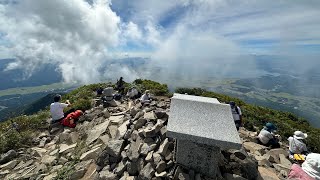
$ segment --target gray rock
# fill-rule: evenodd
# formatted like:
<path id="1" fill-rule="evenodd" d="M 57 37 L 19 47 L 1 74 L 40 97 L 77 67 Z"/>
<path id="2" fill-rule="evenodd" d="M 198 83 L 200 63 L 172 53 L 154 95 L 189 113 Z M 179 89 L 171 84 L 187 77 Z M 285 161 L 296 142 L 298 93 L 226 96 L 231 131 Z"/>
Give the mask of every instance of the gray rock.
<path id="1" fill-rule="evenodd" d="M 138 120 L 140 118 L 144 115 L 144 112 L 142 111 L 140 111 L 135 115 L 134 120 Z"/>
<path id="2" fill-rule="evenodd" d="M 156 153 L 153 153 L 153 161 L 156 165 L 157 164 L 161 161 L 162 161 L 162 157 L 161 156 L 158 152 L 154 152 Z"/>
<path id="3" fill-rule="evenodd" d="M 153 120 L 157 119 L 157 118 L 154 112 L 152 111 L 145 113 L 144 116 L 145 119 Z"/>
<path id="4" fill-rule="evenodd" d="M 113 172 L 119 176 L 120 178 L 122 175 L 126 169 L 126 165 L 121 161 L 116 167 Z"/>
<path id="5" fill-rule="evenodd" d="M 145 159 L 146 162 L 151 162 L 153 159 L 153 151 L 152 151 L 148 153 Z"/>
<path id="6" fill-rule="evenodd" d="M 111 121 L 106 121 L 93 127 L 92 130 L 89 131 L 87 135 L 88 136 L 86 142 L 87 145 L 91 144 L 93 142 L 99 138 L 101 134 L 105 132 L 107 129 L 109 125 L 109 122 Z"/>
<path id="7" fill-rule="evenodd" d="M 151 137 L 151 138 L 156 136 L 156 131 L 155 126 L 151 127 L 148 127 L 143 130 L 143 133 L 144 137 L 149 138 L 147 137 Z"/>
<path id="8" fill-rule="evenodd" d="M 9 162 L 0 166 L 0 169 L 3 170 L 10 170 L 14 168 L 17 164 L 18 161 L 17 160 L 13 160 Z"/>
<path id="9" fill-rule="evenodd" d="M 139 118 L 141 119 L 136 119 L 138 120 L 134 121 L 133 125 L 134 125 L 135 130 L 137 130 L 142 127 L 147 123 L 147 120 L 143 118 Z"/>
<path id="10" fill-rule="evenodd" d="M 39 145 L 40 148 L 43 148 L 45 145 L 47 141 L 47 137 L 43 137 L 40 142 Z"/>
<path id="11" fill-rule="evenodd" d="M 243 146 L 246 150 L 252 152 L 250 153 L 254 153 L 258 152 L 262 155 L 264 155 L 266 153 L 265 149 L 266 151 L 267 147 L 261 145 L 253 142 L 245 142 L 244 141 Z"/>
<path id="12" fill-rule="evenodd" d="M 160 178 L 163 179 L 161 178 L 166 178 L 168 174 L 166 171 L 164 171 L 160 173 L 155 172 L 155 176 Z"/>
<path id="13" fill-rule="evenodd" d="M 148 153 L 150 149 L 147 143 L 143 143 L 143 144 L 140 149 L 140 154 L 143 156 L 147 156 Z"/>
<path id="14" fill-rule="evenodd" d="M 155 172 L 155 171 L 152 166 L 151 163 L 147 163 L 149 164 L 146 164 L 140 172 L 139 174 L 139 178 L 143 180 L 149 180 L 154 176 Z"/>
<path id="15" fill-rule="evenodd" d="M 142 145 L 142 143 L 140 143 L 141 141 L 137 139 L 137 141 L 135 141 L 130 144 L 130 148 L 128 149 L 127 154 L 128 158 L 132 161 L 136 161 L 139 158 L 140 154 L 139 152 Z"/>
<path id="16" fill-rule="evenodd" d="M 286 150 L 279 148 L 277 149 L 272 149 L 266 153 L 266 154 L 270 155 L 273 159 L 275 161 L 269 161 L 272 162 L 279 164 L 280 162 L 280 156 L 278 155 L 282 154 L 286 156 L 284 157 L 288 157 L 288 152 Z"/>
<path id="17" fill-rule="evenodd" d="M 117 180 L 119 179 L 116 174 L 113 173 L 107 170 L 103 170 L 105 171 L 101 171 L 99 174 L 100 179 L 103 180 Z"/>
<path id="18" fill-rule="evenodd" d="M 10 161 L 16 157 L 17 157 L 18 154 L 17 153 L 15 150 L 10 150 L 4 154 L 2 154 L 0 160 L 0 164 L 2 164 L 6 163 Z"/>
<path id="19" fill-rule="evenodd" d="M 80 160 L 83 161 L 89 160 L 92 159 L 96 160 L 96 159 L 98 156 L 102 151 L 101 147 L 96 147 L 98 148 L 95 148 L 89 151 L 84 153 L 80 156 Z"/>
<path id="20" fill-rule="evenodd" d="M 161 173 L 161 172 L 165 171 L 166 167 L 166 163 L 164 161 L 160 161 L 157 165 L 156 167 L 156 171 L 157 173 Z"/>
<path id="21" fill-rule="evenodd" d="M 285 166 L 289 168 L 291 168 L 292 164 L 285 156 L 284 154 L 279 154 L 280 162 L 283 166 Z"/>
<path id="22" fill-rule="evenodd" d="M 43 163 L 47 165 L 51 165 L 55 163 L 57 159 L 57 156 L 54 156 L 47 155 L 43 156 L 43 157 L 41 161 L 41 163 Z"/>
<path id="23" fill-rule="evenodd" d="M 158 151 L 161 155 L 165 156 L 167 153 L 168 148 L 169 146 L 169 142 L 167 137 L 161 144 L 159 148 L 159 151 Z"/>
<path id="24" fill-rule="evenodd" d="M 123 150 L 124 146 L 124 140 L 111 140 L 113 141 L 109 141 L 109 142 L 105 150 L 106 150 L 107 153 L 114 157 L 119 157 L 122 150 Z"/>

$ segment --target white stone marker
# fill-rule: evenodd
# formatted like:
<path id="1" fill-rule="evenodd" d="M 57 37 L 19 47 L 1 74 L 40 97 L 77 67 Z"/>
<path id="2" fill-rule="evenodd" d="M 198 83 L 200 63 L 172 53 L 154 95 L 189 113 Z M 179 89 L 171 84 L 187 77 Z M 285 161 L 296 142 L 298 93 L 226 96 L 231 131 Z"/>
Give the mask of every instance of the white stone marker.
<path id="1" fill-rule="evenodd" d="M 226 104 L 221 104 L 217 99 L 204 97 L 178 94 L 173 95 L 171 102 L 169 117 L 167 128 L 168 130 L 167 135 L 176 139 L 177 141 L 177 147 L 175 157 L 177 163 L 209 176 L 214 177 L 216 173 L 220 149 L 241 149 L 241 141 L 235 126 L 231 112 L 230 105 Z"/>

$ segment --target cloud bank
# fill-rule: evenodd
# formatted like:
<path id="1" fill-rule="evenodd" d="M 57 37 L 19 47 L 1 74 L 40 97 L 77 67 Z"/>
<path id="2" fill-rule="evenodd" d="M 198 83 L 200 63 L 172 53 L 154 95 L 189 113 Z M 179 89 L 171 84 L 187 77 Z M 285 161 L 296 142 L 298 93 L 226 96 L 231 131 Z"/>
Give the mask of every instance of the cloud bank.
<path id="1" fill-rule="evenodd" d="M 6 0 L 0 2 L 0 56 L 9 55 L 17 60 L 8 66 L 7 70 L 21 68 L 29 74 L 44 64 L 52 63 L 58 66 L 57 72 L 62 73 L 65 82 L 91 83 L 123 75 L 127 79 L 161 77 L 168 80 L 174 76 L 182 76 L 186 78 L 197 77 L 229 76 L 242 77 L 259 75 L 253 54 L 279 55 L 290 58 L 295 54 L 305 56 L 320 57 L 320 10 L 320 1 L 313 0 L 307 2 L 285 0 L 276 2 L 249 0 L 240 2 L 233 0 L 175 0 L 171 1 L 141 0 L 130 1 L 124 0 L 94 0 L 90 1 L 82 0 L 60 0 L 48 1 L 26 0 Z M 133 69 L 125 65 L 107 63 L 124 57 L 148 57 L 149 61 L 142 67 Z"/>

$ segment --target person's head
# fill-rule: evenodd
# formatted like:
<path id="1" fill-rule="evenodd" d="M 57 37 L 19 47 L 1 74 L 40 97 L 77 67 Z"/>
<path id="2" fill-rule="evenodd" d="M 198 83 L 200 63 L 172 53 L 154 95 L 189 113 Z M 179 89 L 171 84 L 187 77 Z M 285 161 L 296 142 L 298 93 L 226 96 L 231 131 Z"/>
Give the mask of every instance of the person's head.
<path id="1" fill-rule="evenodd" d="M 120 77 L 120 80 L 123 80 L 123 77 Z"/>
<path id="2" fill-rule="evenodd" d="M 59 102 L 61 99 L 61 95 L 58 94 L 54 96 L 54 102 Z"/>
<path id="3" fill-rule="evenodd" d="M 312 153 L 308 154 L 304 163 L 302 163 L 302 169 L 310 176 L 316 179 L 320 179 L 320 154 L 316 153 Z"/>
<path id="4" fill-rule="evenodd" d="M 233 101 L 230 101 L 229 103 L 231 107 L 235 107 L 236 105 L 237 104 Z"/>
<path id="5" fill-rule="evenodd" d="M 265 127 L 267 131 L 272 132 L 278 129 L 276 127 L 273 123 L 268 123 L 270 122 L 266 123 Z"/>
<path id="6" fill-rule="evenodd" d="M 148 89 L 147 91 L 146 89 L 145 94 L 149 95 L 150 91 Z"/>
<path id="7" fill-rule="evenodd" d="M 295 131 L 293 137 L 294 135 L 294 138 L 301 140 L 306 139 L 308 135 L 307 134 L 300 131 Z"/>

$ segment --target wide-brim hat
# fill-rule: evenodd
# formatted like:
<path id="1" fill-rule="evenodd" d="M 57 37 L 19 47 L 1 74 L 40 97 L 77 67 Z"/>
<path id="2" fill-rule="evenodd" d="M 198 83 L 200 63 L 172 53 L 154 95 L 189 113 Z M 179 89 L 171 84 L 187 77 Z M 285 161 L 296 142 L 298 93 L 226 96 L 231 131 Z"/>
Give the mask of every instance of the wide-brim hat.
<path id="1" fill-rule="evenodd" d="M 295 131 L 294 134 L 294 138 L 299 139 L 304 139 L 308 137 L 308 135 L 307 134 L 300 131 Z"/>
<path id="2" fill-rule="evenodd" d="M 310 176 L 316 179 L 320 179 L 320 154 L 315 153 L 312 153 L 308 154 L 305 161 L 302 165 L 302 169 Z"/>

